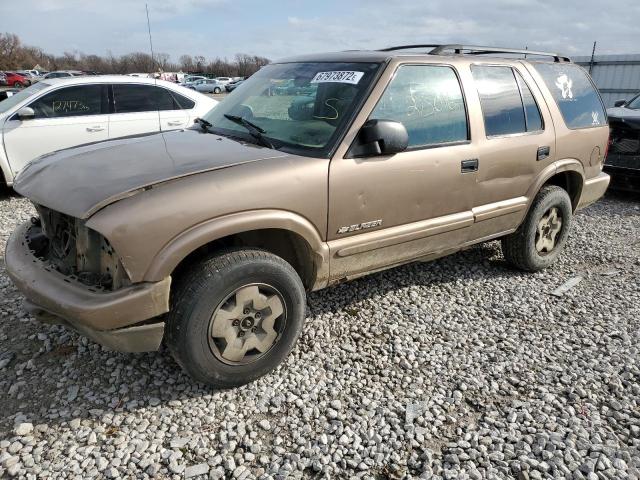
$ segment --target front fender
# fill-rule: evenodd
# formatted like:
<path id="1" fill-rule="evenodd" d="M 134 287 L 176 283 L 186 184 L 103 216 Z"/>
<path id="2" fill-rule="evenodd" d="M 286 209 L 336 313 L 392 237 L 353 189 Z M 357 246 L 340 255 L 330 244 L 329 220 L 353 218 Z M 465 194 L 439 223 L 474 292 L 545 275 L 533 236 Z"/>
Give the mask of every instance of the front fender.
<path id="1" fill-rule="evenodd" d="M 191 253 L 203 246 L 214 241 L 228 236 L 245 232 L 266 229 L 280 229 L 295 233 L 301 237 L 307 242 L 310 251 L 314 253 L 314 259 L 316 278 L 314 282 L 313 289 L 324 287 L 329 276 L 329 249 L 313 225 L 305 218 L 292 212 L 280 210 L 267 209 L 241 212 L 211 219 L 194 226 L 174 238 L 157 253 L 144 276 L 144 280 L 150 282 L 159 281 L 170 275 L 179 263 Z"/>

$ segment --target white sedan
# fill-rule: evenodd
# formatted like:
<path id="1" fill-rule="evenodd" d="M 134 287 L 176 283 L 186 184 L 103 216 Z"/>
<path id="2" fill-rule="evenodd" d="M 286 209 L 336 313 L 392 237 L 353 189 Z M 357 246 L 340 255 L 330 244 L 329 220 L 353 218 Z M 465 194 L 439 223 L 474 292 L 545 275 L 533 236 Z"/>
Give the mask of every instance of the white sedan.
<path id="1" fill-rule="evenodd" d="M 62 78 L 53 80 L 43 80 L 0 102 L 0 130 L 2 137 L 0 148 L 0 165 L 6 184 L 11 186 L 15 175 L 30 161 L 44 154 L 66 148 L 120 137 L 179 129 L 192 125 L 194 119 L 204 115 L 216 105 L 217 101 L 197 92 L 168 82 L 146 78 L 112 75 Z"/>

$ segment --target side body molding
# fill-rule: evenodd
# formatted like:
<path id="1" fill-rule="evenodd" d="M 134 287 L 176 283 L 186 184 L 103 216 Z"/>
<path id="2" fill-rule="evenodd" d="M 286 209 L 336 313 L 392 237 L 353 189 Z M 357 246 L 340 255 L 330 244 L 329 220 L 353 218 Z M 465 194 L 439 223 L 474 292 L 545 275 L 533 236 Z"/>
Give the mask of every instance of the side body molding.
<path id="1" fill-rule="evenodd" d="M 289 231 L 299 235 L 307 242 L 313 255 L 315 278 L 313 285 L 313 290 L 325 287 L 329 277 L 329 249 L 314 226 L 306 218 L 288 211 L 266 209 L 262 210 L 241 212 L 211 219 L 194 226 L 178 235 L 162 248 L 154 258 L 144 277 L 146 281 L 159 281 L 168 276 L 183 259 L 198 248 L 211 242 L 227 236 L 254 230 L 269 229 L 280 229 Z"/>

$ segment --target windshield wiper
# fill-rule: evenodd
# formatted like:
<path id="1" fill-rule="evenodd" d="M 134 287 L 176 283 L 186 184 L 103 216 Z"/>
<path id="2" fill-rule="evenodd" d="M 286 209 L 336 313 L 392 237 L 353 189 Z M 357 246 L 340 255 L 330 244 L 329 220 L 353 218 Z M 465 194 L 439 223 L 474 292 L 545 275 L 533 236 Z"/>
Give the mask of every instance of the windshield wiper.
<path id="1" fill-rule="evenodd" d="M 275 149 L 274 145 L 262 135 L 266 132 L 266 130 L 243 117 L 236 115 L 228 114 L 224 114 L 224 117 L 233 122 L 242 126 L 246 128 L 250 135 L 257 139 L 262 145 L 272 149 Z"/>
<path id="2" fill-rule="evenodd" d="M 209 121 L 199 117 L 194 120 L 194 123 L 198 123 L 202 129 L 202 130 L 207 131 L 209 130 L 207 129 L 213 126 Z"/>

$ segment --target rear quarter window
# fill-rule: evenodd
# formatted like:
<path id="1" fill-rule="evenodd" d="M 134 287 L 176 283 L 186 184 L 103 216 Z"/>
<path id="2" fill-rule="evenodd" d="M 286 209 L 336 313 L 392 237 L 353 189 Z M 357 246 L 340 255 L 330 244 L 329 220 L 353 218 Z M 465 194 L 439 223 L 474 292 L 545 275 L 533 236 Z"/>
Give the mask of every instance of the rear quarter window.
<path id="1" fill-rule="evenodd" d="M 573 129 L 596 127 L 606 125 L 606 114 L 600 97 L 593 83 L 587 73 L 578 65 L 567 63 L 538 63 L 533 65 L 543 79 L 558 106 L 567 127 Z"/>

